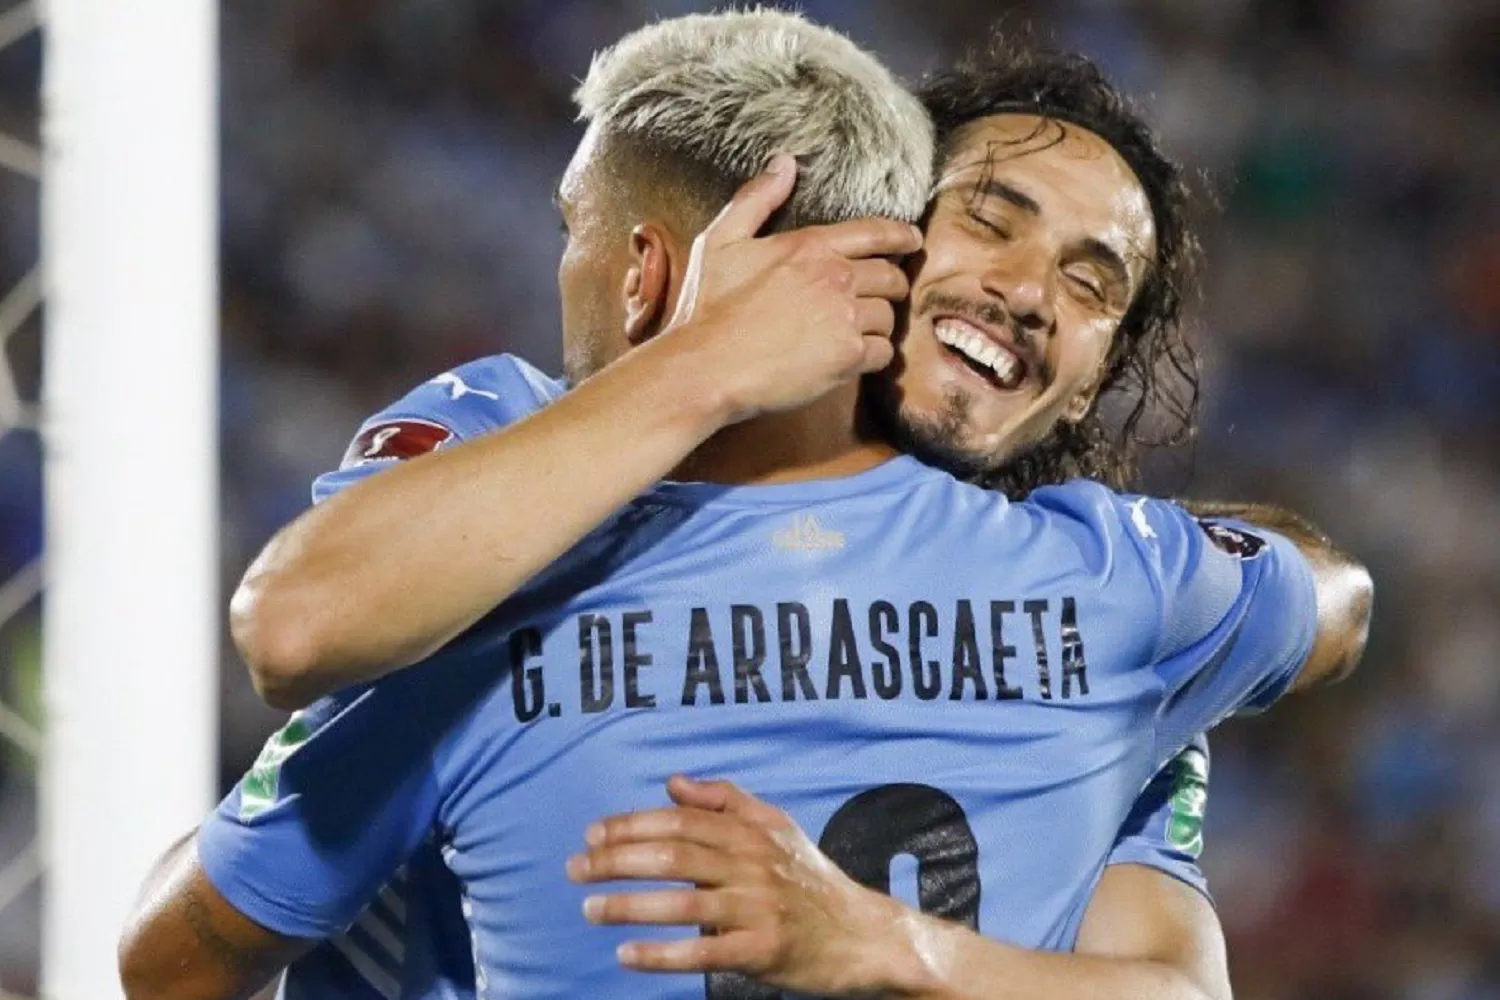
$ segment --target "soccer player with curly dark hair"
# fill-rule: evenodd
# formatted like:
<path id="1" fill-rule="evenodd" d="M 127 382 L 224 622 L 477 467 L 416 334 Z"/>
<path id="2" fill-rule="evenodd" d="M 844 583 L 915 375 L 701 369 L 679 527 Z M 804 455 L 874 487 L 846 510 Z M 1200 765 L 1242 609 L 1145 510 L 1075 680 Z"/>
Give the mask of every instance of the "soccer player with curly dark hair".
<path id="1" fill-rule="evenodd" d="M 1123 490 L 1134 485 L 1139 445 L 1186 445 L 1194 435 L 1198 392 L 1197 355 L 1184 333 L 1183 309 L 1196 293 L 1201 250 L 1190 220 L 1190 189 L 1181 166 L 1167 154 L 1141 114 L 1089 59 L 1077 54 L 1019 44 L 999 36 L 952 67 L 925 80 L 917 90 L 937 129 L 938 183 L 926 223 L 926 247 L 914 273 L 910 326 L 896 367 L 871 378 L 871 410 L 882 430 L 910 453 L 1015 496 L 1082 476 Z M 1081 395 L 1020 414 L 1060 373 L 1057 360 L 1046 355 L 1047 339 L 1067 330 L 1069 311 L 1087 320 L 1102 315 L 1113 334 L 1094 345 L 1103 355 L 1086 373 Z M 1081 224 L 1078 205 L 1117 211 L 1106 223 L 1120 242 L 1078 230 L 1071 246 L 1060 227 Z M 979 380 L 940 376 L 925 368 L 939 354 L 961 361 Z M 1043 203 L 1021 178 L 1036 163 L 1037 181 L 1074 196 Z M 958 288 L 931 275 L 944 266 L 978 279 Z M 995 273 L 1017 261 L 1053 272 Z M 967 330 L 934 329 L 943 320 L 969 321 Z M 1098 403 L 1114 401 L 1112 426 Z M 975 333 L 977 352 L 964 353 L 971 341 L 957 332 Z M 989 357 L 990 345 L 1011 356 Z"/>
<path id="2" fill-rule="evenodd" d="M 1086 60 L 995 49 L 923 90 L 933 123 L 869 55 L 789 14 L 761 11 L 660 21 L 598 56 L 577 97 L 588 127 L 557 192 L 569 239 L 559 268 L 569 389 L 511 356 L 485 358 L 436 377 L 364 424 L 341 467 L 317 482 L 318 506 L 280 533 L 248 572 L 230 610 L 235 636 L 265 694 L 299 713 L 198 832 L 163 864 L 122 951 L 131 996 L 228 999 L 324 938 L 371 959 L 398 995 L 389 918 L 416 911 L 388 898 L 397 867 L 420 854 L 457 879 L 479 995 L 708 997 L 841 996 L 1217 997 L 1200 938 L 1181 934 L 1191 889 L 1102 931 L 1091 922 L 1133 835 L 1191 867 L 1203 794 L 1194 743 L 1222 718 L 1347 671 L 1363 646 L 1370 588 L 1365 570 L 1282 516 L 1244 507 L 1205 521 L 1171 502 L 1117 492 L 1132 479 L 1134 443 L 1161 403 L 1190 429 L 1192 367 L 1178 334 L 1193 258 L 1179 170 Z M 887 895 L 897 857 L 916 858 L 911 907 Z M 671 781 L 672 806 L 654 809 L 668 775 L 685 768 L 736 784 Z M 622 880 L 680 883 L 597 895 L 580 885 Z M 1117 426 L 1102 418 L 1102 397 L 1132 392 Z M 1175 363 L 1188 382 L 1178 397 L 1156 375 Z"/>

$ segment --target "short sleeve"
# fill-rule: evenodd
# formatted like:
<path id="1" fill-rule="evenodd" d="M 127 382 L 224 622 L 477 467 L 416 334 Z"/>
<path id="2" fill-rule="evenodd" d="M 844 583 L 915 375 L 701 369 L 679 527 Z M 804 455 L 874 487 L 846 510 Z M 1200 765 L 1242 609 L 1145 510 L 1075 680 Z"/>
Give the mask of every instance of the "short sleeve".
<path id="1" fill-rule="evenodd" d="M 1107 860 L 1107 865 L 1136 864 L 1160 871 L 1192 887 L 1211 900 L 1206 878 L 1197 863 L 1204 846 L 1203 831 L 1208 796 L 1209 756 L 1207 739 L 1200 735 L 1175 758 L 1156 773 L 1137 799 Z"/>
<path id="2" fill-rule="evenodd" d="M 1283 536 L 1235 520 L 1197 519 L 1177 504 L 1157 499 L 1120 498 L 1130 533 L 1143 558 L 1160 614 L 1152 659 L 1164 693 L 1159 729 L 1163 753 L 1172 753 L 1234 712 L 1264 710 L 1290 686 L 1311 650 L 1316 635 L 1317 607 L 1311 570 L 1295 544 Z"/>
<path id="3" fill-rule="evenodd" d="M 319 477 L 313 484 L 313 501 L 319 502 L 397 462 L 423 455 L 510 425 L 543 408 L 563 393 L 564 385 L 511 354 L 482 358 L 432 378 L 364 422 L 350 443 L 338 468 Z"/>
<path id="4" fill-rule="evenodd" d="M 199 859 L 210 881 L 237 910 L 275 932 L 296 938 L 322 938 L 343 931 L 432 831 L 442 799 L 432 764 L 457 706 L 426 693 L 441 680 L 416 667 L 402 675 L 328 698 L 297 714 L 267 742 L 256 763 L 201 827 L 198 838 Z"/>

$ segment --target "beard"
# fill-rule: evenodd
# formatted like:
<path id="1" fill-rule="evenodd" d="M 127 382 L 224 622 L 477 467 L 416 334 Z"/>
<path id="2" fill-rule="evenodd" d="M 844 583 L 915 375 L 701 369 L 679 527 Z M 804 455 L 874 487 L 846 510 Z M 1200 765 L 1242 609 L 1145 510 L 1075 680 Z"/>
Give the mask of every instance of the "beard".
<path id="1" fill-rule="evenodd" d="M 965 447 L 962 442 L 972 405 L 972 398 L 954 389 L 947 393 L 938 412 L 932 415 L 911 413 L 903 408 L 900 392 L 892 378 L 875 375 L 866 380 L 861 396 L 864 419 L 879 436 L 898 450 L 961 479 L 975 481 L 983 479 L 1001 465 L 1000 457 Z"/>
<path id="2" fill-rule="evenodd" d="M 949 390 L 936 414 L 916 414 L 903 409 L 900 392 L 888 372 L 867 377 L 861 391 L 861 416 L 867 428 L 897 449 L 966 482 L 1003 493 L 1013 500 L 1021 500 L 1042 486 L 1057 484 L 1080 475 L 1109 481 L 1102 470 L 1082 459 L 1096 451 L 1103 432 L 1095 419 L 1082 428 L 1059 422 L 1041 441 L 1015 443 L 1011 449 L 1000 452 L 981 452 L 963 445 L 964 432 L 973 404 L 972 397 L 958 390 Z"/>

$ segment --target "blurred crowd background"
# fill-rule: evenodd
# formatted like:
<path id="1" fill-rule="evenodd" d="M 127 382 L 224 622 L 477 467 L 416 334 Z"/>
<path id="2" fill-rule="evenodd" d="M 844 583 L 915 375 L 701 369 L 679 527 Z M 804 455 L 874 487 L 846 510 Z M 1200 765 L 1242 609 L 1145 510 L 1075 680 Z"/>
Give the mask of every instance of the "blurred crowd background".
<path id="1" fill-rule="evenodd" d="M 1205 175 L 1220 205 L 1208 222 L 1209 278 L 1199 332 L 1206 362 L 1204 430 L 1192 456 L 1152 468 L 1156 491 L 1283 502 L 1305 512 L 1373 566 L 1380 594 L 1366 667 L 1348 686 L 1284 703 L 1264 719 L 1233 722 L 1214 736 L 1205 863 L 1227 931 L 1239 1000 L 1473 1000 L 1500 996 L 1500 183 L 1500 5 L 1491 0 L 804 0 L 800 8 L 880 52 L 898 72 L 914 78 L 980 36 L 996 18 L 1092 54 L 1147 107 L 1175 152 Z M 568 96 L 593 51 L 649 18 L 711 6 L 664 0 L 226 0 L 223 6 L 223 582 L 227 593 L 258 546 L 307 504 L 310 479 L 336 463 L 359 420 L 427 376 L 480 354 L 514 351 L 555 370 L 559 355 L 554 270 L 561 242 L 549 195 L 578 135 Z M 40 447 L 31 433 L 0 436 L 0 580 L 30 560 L 41 545 Z M 226 640 L 222 671 L 222 780 L 228 787 L 279 718 L 258 704 Z M 37 717 L 39 618 L 35 604 L 0 630 L 0 699 Z M 37 247 L 36 185 L 0 178 L 0 281 L 6 287 L 34 263 Z M 39 42 L 0 55 L 0 130 L 34 138 Z M 34 829 L 34 773 L 25 757 L 0 748 L 0 865 Z M 35 988 L 35 894 L 0 914 L 0 992 Z M 24 395 L 34 399 L 40 376 L 40 326 L 33 321 L 10 343 L 9 362 Z"/>

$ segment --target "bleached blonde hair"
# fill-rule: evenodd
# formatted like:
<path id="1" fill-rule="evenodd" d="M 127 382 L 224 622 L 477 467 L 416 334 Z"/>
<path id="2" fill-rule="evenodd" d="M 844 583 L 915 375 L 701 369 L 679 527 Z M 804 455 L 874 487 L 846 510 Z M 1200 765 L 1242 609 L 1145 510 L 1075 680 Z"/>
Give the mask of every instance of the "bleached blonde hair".
<path id="1" fill-rule="evenodd" d="M 594 56 L 588 75 L 574 94 L 581 118 L 608 138 L 622 137 L 645 144 L 658 162 L 663 157 L 679 161 L 690 174 L 707 180 L 716 190 L 700 193 L 721 203 L 733 189 L 759 172 L 775 152 L 788 152 L 799 159 L 799 184 L 778 222 L 786 226 L 836 222 L 866 216 L 886 216 L 915 222 L 922 214 L 931 189 L 934 130 L 922 105 L 879 61 L 836 32 L 785 11 L 758 9 L 669 18 L 635 31 Z"/>

